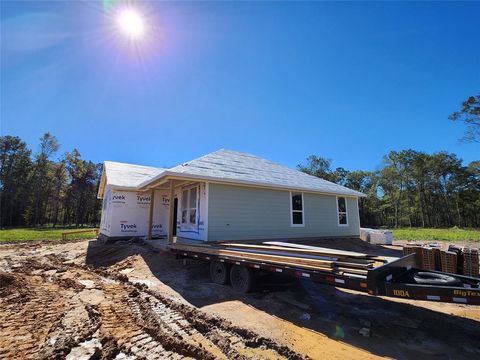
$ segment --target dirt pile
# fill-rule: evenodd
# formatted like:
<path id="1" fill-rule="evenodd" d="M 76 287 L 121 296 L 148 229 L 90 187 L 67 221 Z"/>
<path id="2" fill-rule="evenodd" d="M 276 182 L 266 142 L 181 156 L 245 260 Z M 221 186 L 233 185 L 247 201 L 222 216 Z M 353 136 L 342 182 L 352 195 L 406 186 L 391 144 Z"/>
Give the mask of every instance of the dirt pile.
<path id="1" fill-rule="evenodd" d="M 29 292 L 27 288 L 25 282 L 21 276 L 16 276 L 12 274 L 0 272 L 0 298 L 8 299 L 9 301 L 24 302 Z"/>

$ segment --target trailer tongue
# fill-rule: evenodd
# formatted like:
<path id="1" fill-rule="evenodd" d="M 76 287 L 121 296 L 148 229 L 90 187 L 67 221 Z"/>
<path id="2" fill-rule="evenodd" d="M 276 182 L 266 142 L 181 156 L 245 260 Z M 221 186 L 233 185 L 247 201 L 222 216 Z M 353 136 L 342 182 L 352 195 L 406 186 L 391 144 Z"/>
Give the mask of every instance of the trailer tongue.
<path id="1" fill-rule="evenodd" d="M 395 297 L 407 299 L 480 305 L 480 278 L 465 276 L 434 271 L 425 271 L 417 268 L 415 254 L 411 254 L 400 258 L 394 258 L 290 243 L 274 242 L 268 242 L 258 245 L 227 243 L 211 245 L 175 243 L 170 245 L 170 249 L 179 257 L 187 257 L 211 262 L 210 270 L 212 281 L 221 284 L 231 283 L 235 289 L 244 292 L 251 291 L 255 284 L 255 274 L 262 271 L 280 273 L 330 285 L 366 292 L 372 295 Z"/>

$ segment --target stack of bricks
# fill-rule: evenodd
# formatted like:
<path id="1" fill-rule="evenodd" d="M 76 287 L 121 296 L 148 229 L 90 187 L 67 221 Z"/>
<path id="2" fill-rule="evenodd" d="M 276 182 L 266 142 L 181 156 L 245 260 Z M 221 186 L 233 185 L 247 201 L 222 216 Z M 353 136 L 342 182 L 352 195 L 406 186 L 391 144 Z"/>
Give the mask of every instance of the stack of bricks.
<path id="1" fill-rule="evenodd" d="M 440 246 L 436 244 L 429 244 L 407 243 L 403 248 L 403 255 L 405 256 L 414 253 L 416 254 L 416 258 L 417 266 L 424 270 L 432 270 L 441 271 L 454 274 L 462 274 L 466 276 L 479 277 L 480 268 L 479 249 L 463 248 L 465 249 L 452 245 L 449 246 L 448 250 L 441 250 Z"/>
<path id="2" fill-rule="evenodd" d="M 443 272 L 452 273 L 454 274 L 457 273 L 457 254 L 456 252 L 448 251 L 441 251 L 441 269 Z"/>
<path id="3" fill-rule="evenodd" d="M 463 252 L 461 247 L 454 245 L 449 245 L 448 250 L 449 252 L 453 252 L 456 253 L 456 269 L 455 273 L 459 274 L 463 274 Z"/>
<path id="4" fill-rule="evenodd" d="M 416 254 L 416 262 L 421 268 L 422 260 L 422 246 L 421 244 L 411 243 L 407 243 L 403 248 L 403 255 L 405 256 L 414 253 Z"/>
<path id="5" fill-rule="evenodd" d="M 421 250 L 421 268 L 424 270 L 435 270 L 435 251 L 436 249 L 429 247 L 422 247 Z"/>
<path id="6" fill-rule="evenodd" d="M 440 247 L 436 247 L 434 248 L 435 262 L 435 270 L 438 271 L 442 271 L 441 257 L 441 253 L 442 251 Z"/>
<path id="7" fill-rule="evenodd" d="M 428 246 L 424 246 L 423 244 L 409 243 L 403 247 L 403 252 L 404 256 L 414 253 L 416 254 L 416 261 L 418 265 L 421 269 L 428 270 L 436 270 L 436 267 L 440 265 L 436 263 L 437 252 L 440 252 L 439 248 Z"/>
<path id="8" fill-rule="evenodd" d="M 474 277 L 478 277 L 479 275 L 479 253 L 478 249 L 464 248 L 463 251 L 463 275 L 468 276 Z"/>

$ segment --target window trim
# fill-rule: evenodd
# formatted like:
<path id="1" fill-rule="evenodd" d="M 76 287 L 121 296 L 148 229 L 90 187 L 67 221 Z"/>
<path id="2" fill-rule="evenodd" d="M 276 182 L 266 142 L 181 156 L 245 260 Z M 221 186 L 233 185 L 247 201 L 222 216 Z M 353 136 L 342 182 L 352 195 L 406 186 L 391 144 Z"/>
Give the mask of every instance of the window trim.
<path id="1" fill-rule="evenodd" d="M 181 226 L 186 226 L 188 227 L 197 226 L 199 221 L 198 217 L 199 207 L 198 202 L 200 194 L 199 193 L 199 185 L 195 185 L 187 187 L 181 189 L 181 201 L 180 222 Z M 191 190 L 195 188 L 196 190 L 195 208 L 190 208 L 190 200 Z M 190 211 L 195 209 L 195 223 L 190 222 Z M 187 191 L 186 208 L 183 207 L 183 197 L 185 191 Z M 186 211 L 186 222 L 183 222 L 183 211 Z"/>
<path id="2" fill-rule="evenodd" d="M 293 227 L 305 227 L 305 210 L 304 193 L 299 191 L 290 191 L 289 194 L 290 214 L 290 226 Z M 292 198 L 293 194 L 297 194 L 297 193 L 301 194 L 302 200 L 302 210 L 297 210 L 293 210 L 292 203 Z M 302 214 L 302 224 L 294 224 L 293 221 L 293 211 L 297 212 L 301 212 Z"/>
<path id="3" fill-rule="evenodd" d="M 336 196 L 336 201 L 337 215 L 336 213 L 337 221 L 337 225 L 341 227 L 348 227 L 349 225 L 348 216 L 348 212 L 347 197 L 345 196 Z M 341 212 L 339 211 L 338 200 L 340 198 L 344 198 L 345 200 L 345 212 Z M 340 221 L 340 216 L 339 218 L 340 213 L 345 213 L 346 222 L 345 224 L 341 224 Z"/>

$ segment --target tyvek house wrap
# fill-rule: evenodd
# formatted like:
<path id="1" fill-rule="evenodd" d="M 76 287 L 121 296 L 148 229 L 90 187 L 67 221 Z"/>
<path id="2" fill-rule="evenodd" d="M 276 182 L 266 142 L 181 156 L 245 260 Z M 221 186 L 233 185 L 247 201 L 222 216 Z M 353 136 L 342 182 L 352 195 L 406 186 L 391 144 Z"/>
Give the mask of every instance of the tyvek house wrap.
<path id="1" fill-rule="evenodd" d="M 115 190 L 107 185 L 103 203 L 100 232 L 109 237 L 137 237 L 146 236 L 147 234 L 149 208 L 151 199 L 149 194 L 133 191 L 123 191 Z M 168 221 L 169 205 L 170 201 L 167 190 L 156 190 L 155 195 L 153 214 L 152 236 L 156 237 L 161 236 L 166 236 L 168 233 Z"/>

